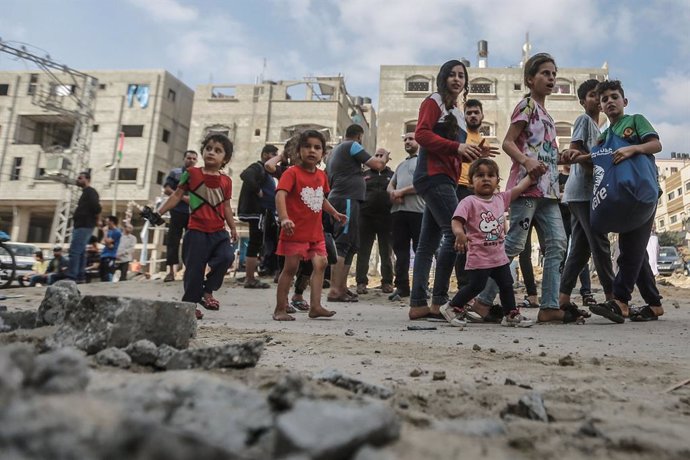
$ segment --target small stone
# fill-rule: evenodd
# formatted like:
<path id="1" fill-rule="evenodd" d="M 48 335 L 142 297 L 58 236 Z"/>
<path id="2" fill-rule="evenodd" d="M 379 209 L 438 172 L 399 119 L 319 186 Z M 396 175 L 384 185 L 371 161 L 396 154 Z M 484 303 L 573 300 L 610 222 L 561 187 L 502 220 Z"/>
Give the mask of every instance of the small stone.
<path id="1" fill-rule="evenodd" d="M 446 378 L 446 372 L 444 371 L 435 371 L 434 373 L 433 371 L 432 380 L 434 381 L 438 381 L 445 380 Z"/>
<path id="2" fill-rule="evenodd" d="M 474 344 L 472 348 L 473 351 L 481 351 L 481 347 L 477 344 Z"/>
<path id="3" fill-rule="evenodd" d="M 541 357 L 543 357 L 547 356 L 547 353 L 542 351 L 542 352 L 539 353 L 540 358 Z"/>
<path id="4" fill-rule="evenodd" d="M 363 365 L 372 365 L 372 360 L 367 358 L 367 359 L 362 360 L 361 363 Z"/>
<path id="5" fill-rule="evenodd" d="M 154 364 L 158 358 L 158 347 L 151 341 L 143 339 L 132 343 L 123 349 L 131 358 L 132 362 L 146 366 Z"/>
<path id="6" fill-rule="evenodd" d="M 95 356 L 96 362 L 101 365 L 123 368 L 128 368 L 131 366 L 132 360 L 126 352 L 116 347 L 110 347 L 98 352 Z"/>
<path id="7" fill-rule="evenodd" d="M 600 359 L 596 357 L 592 357 L 590 361 L 591 364 L 594 365 L 598 366 L 601 365 L 601 361 Z"/>
<path id="8" fill-rule="evenodd" d="M 571 355 L 566 355 L 568 356 L 561 357 L 558 361 L 559 365 L 562 366 L 574 366 L 575 364 L 574 360 Z"/>
<path id="9" fill-rule="evenodd" d="M 517 404 L 509 404 L 506 408 L 501 411 L 501 415 L 504 419 L 506 415 L 512 415 L 532 420 L 536 420 L 544 422 L 549 422 L 550 418 L 547 413 L 546 409 L 544 405 L 542 394 L 534 391 L 525 395 L 519 400 Z"/>
<path id="10" fill-rule="evenodd" d="M 506 378 L 504 384 L 505 385 L 511 386 L 515 386 L 517 385 L 516 381 L 513 380 L 509 378 Z"/>
<path id="11" fill-rule="evenodd" d="M 496 353 L 496 350 L 494 348 L 490 348 L 489 351 L 491 353 Z"/>
<path id="12" fill-rule="evenodd" d="M 519 343 L 519 339 L 515 339 L 514 338 L 513 343 Z"/>
<path id="13" fill-rule="evenodd" d="M 354 336 L 355 334 L 355 333 L 352 329 L 348 329 L 345 331 L 345 335 L 348 336 Z"/>
<path id="14" fill-rule="evenodd" d="M 400 400 L 398 403 L 398 407 L 400 407 L 402 409 L 408 409 L 409 407 L 409 402 L 406 400 Z"/>
<path id="15" fill-rule="evenodd" d="M 424 374 L 424 372 L 423 370 L 419 368 L 416 368 L 412 370 L 409 375 L 412 377 L 419 377 Z"/>

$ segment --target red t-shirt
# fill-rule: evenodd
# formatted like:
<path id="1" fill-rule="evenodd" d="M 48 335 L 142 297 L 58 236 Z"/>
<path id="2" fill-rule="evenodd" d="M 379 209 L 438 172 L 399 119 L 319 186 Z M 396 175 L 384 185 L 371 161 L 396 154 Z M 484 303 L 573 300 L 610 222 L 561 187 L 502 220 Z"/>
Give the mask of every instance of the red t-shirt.
<path id="1" fill-rule="evenodd" d="M 286 201 L 287 212 L 289 219 L 293 221 L 295 225 L 294 233 L 289 236 L 283 231 L 280 235 L 280 239 L 285 241 L 304 242 L 318 242 L 324 240 L 322 221 L 322 208 L 325 196 L 329 191 L 328 181 L 324 172 L 318 169 L 313 172 L 309 172 L 298 166 L 292 166 L 285 171 L 279 181 L 276 191 L 283 190 L 287 192 Z"/>
<path id="2" fill-rule="evenodd" d="M 185 170 L 180 179 L 179 187 L 189 192 L 189 198 L 190 216 L 187 228 L 209 233 L 225 230 L 225 202 L 231 199 L 232 187 L 231 177 L 223 174 L 215 175 L 204 174 L 199 166 Z"/>

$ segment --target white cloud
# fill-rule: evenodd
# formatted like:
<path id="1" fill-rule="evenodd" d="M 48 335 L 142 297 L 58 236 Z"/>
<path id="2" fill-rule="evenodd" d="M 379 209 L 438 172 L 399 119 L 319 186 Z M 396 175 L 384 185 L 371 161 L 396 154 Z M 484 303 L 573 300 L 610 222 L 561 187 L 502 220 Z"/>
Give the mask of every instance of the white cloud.
<path id="1" fill-rule="evenodd" d="M 686 119 L 690 118 L 690 73 L 682 73 L 674 71 L 669 71 L 665 76 L 653 79 L 659 93 L 659 98 L 656 104 L 659 108 L 665 112 L 675 113 Z"/>
<path id="2" fill-rule="evenodd" d="M 664 157 L 668 157 L 671 152 L 679 152 L 690 153 L 690 143 L 688 140 L 688 134 L 690 131 L 690 122 L 676 124 L 665 122 L 653 124 L 658 133 L 662 144 Z"/>
<path id="3" fill-rule="evenodd" d="M 194 21 L 198 19 L 199 14 L 196 8 L 184 5 L 180 2 L 176 0 L 127 0 L 132 4 L 137 7 L 142 9 L 150 14 L 155 21 L 160 22 L 172 22 L 177 23 Z"/>

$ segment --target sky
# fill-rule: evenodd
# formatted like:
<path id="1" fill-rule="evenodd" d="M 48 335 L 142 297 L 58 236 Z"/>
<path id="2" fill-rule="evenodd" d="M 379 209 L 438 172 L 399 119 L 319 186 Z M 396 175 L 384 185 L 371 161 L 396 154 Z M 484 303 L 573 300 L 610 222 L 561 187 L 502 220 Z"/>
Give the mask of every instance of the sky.
<path id="1" fill-rule="evenodd" d="M 690 152 L 690 1 L 684 0 L 223 0 L 61 0 L 0 0 L 0 39 L 14 45 L 25 44 L 28 49 L 80 70 L 166 69 L 191 87 L 207 83 L 225 84 L 254 83 L 262 74 L 265 79 L 285 80 L 322 75 L 344 74 L 349 94 L 373 97 L 376 106 L 380 65 L 439 65 L 449 59 L 466 57 L 476 66 L 477 40 L 489 41 L 489 67 L 505 67 L 519 64 L 525 33 L 529 32 L 533 52 L 551 52 L 560 67 L 600 67 L 607 61 L 610 79 L 621 79 L 629 101 L 628 113 L 644 113 L 659 133 L 664 149 L 660 156 L 669 157 L 671 152 Z M 0 52 L 0 70 L 33 70 L 32 65 Z"/>

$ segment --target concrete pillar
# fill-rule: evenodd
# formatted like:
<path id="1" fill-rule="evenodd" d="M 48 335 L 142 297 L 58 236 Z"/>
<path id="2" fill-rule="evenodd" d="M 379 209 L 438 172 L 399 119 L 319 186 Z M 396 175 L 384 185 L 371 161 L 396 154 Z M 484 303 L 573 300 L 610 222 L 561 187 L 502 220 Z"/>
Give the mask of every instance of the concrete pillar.
<path id="1" fill-rule="evenodd" d="M 26 242 L 28 237 L 29 226 L 31 215 L 30 208 L 13 206 L 13 216 L 11 232 L 11 240 L 18 242 Z"/>

